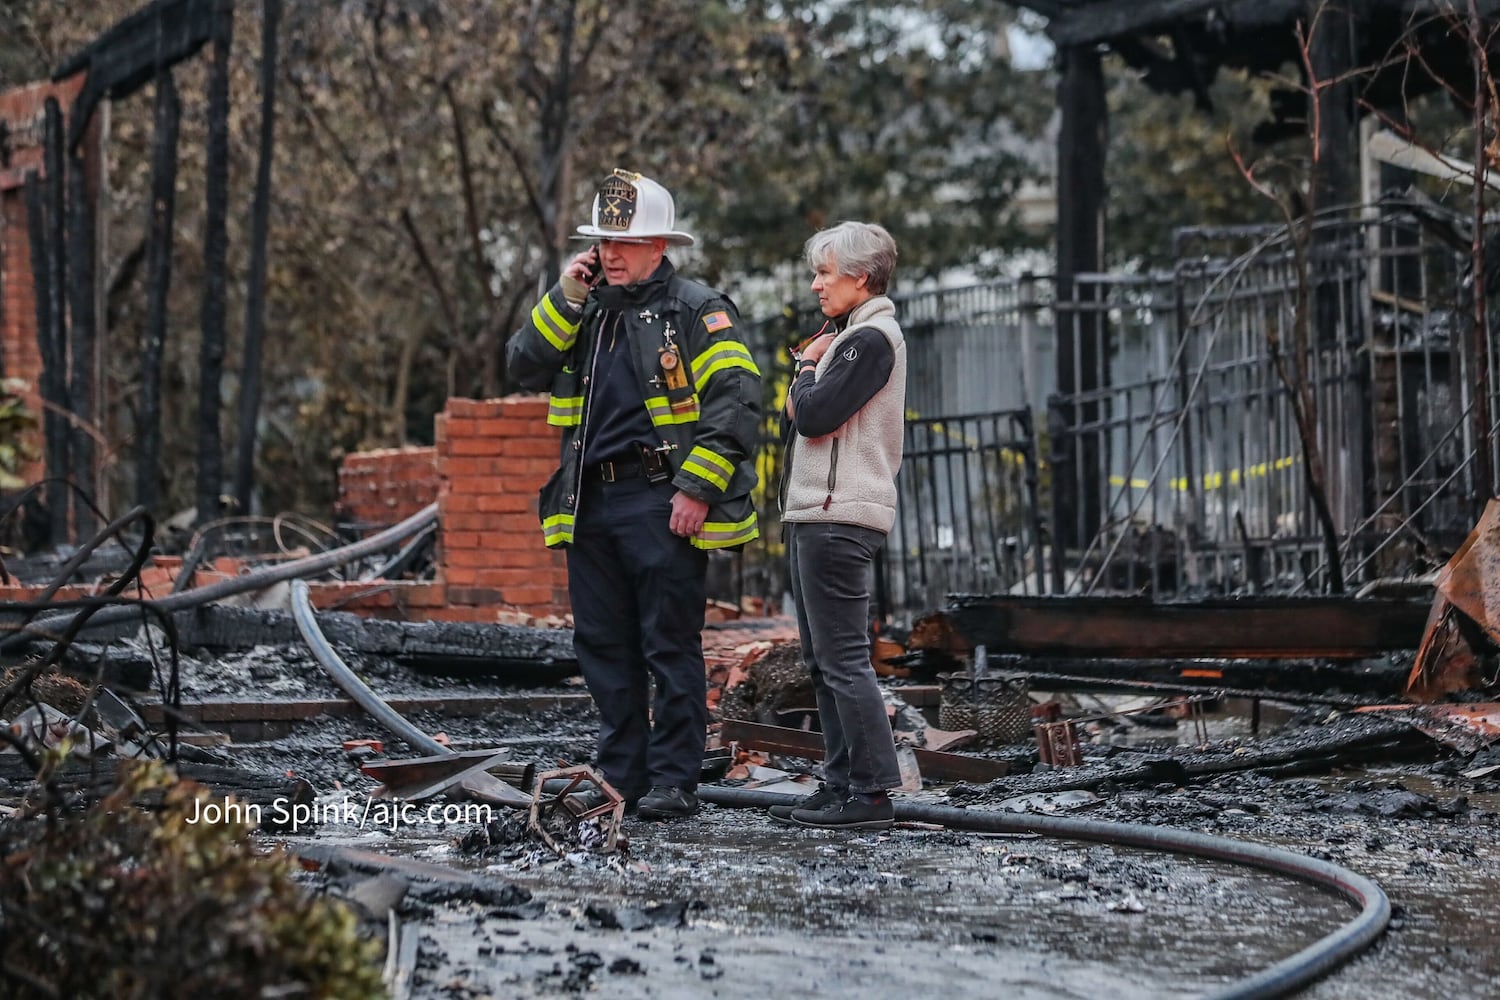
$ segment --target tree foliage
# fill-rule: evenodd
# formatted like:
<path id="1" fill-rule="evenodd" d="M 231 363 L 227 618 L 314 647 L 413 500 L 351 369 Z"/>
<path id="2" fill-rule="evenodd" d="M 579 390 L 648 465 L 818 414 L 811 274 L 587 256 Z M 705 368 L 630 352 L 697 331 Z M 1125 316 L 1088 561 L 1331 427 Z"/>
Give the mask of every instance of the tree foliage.
<path id="1" fill-rule="evenodd" d="M 286 4 L 281 40 L 258 482 L 262 508 L 327 510 L 338 460 L 349 450 L 426 441 L 445 398 L 506 392 L 501 345 L 539 292 L 578 245 L 567 241 L 600 178 L 616 165 L 641 170 L 667 183 L 701 244 L 678 263 L 733 292 L 758 276 L 795 274 L 786 295 L 803 297 L 800 246 L 817 227 L 851 216 L 883 222 L 898 236 L 904 275 L 919 277 L 1027 242 L 1010 209 L 1013 192 L 1033 167 L 1027 152 L 1051 113 L 1051 87 L 1003 59 L 1009 9 L 997 2 L 752 0 L 663 0 L 649 5 L 578 0 L 351 0 L 337 4 Z M 152 92 L 151 87 L 111 105 L 105 274 L 110 284 L 105 427 L 112 473 L 123 494 L 128 484 L 146 297 L 140 255 L 146 236 Z M 174 71 L 183 105 L 171 315 L 163 376 L 165 440 L 194 442 L 202 262 L 206 54 Z M 259 3 L 236 3 L 230 115 L 231 195 L 226 408 L 235 404 L 258 117 Z M 42 0 L 16 0 L 4 15 L 19 29 L 0 48 L 0 71 L 39 76 L 141 5 L 139 0 L 100 0 L 63 16 Z M 163 496 L 191 503 L 194 457 L 185 445 L 164 455 Z"/>
<path id="2" fill-rule="evenodd" d="M 1270 80 L 1251 78 L 1239 71 L 1222 71 L 1210 87 L 1211 109 L 1195 109 L 1191 94 L 1158 94 L 1116 65 L 1109 90 L 1110 140 L 1105 179 L 1110 193 L 1106 231 L 1106 248 L 1111 266 L 1167 266 L 1176 257 L 1175 232 L 1186 226 L 1209 227 L 1281 222 L 1280 216 L 1244 181 L 1230 150 L 1257 151 L 1250 134 L 1267 113 Z"/>
<path id="3" fill-rule="evenodd" d="M 1012 19 L 996 4 L 911 0 L 874 4 L 848 0 L 754 5 L 779 8 L 779 31 L 763 36 L 746 56 L 758 55 L 762 77 L 753 80 L 764 110 L 752 128 L 745 154 L 726 159 L 710 178 L 714 190 L 695 189 L 702 227 L 725 240 L 724 266 L 748 272 L 772 272 L 792 258 L 811 232 L 849 217 L 877 221 L 890 228 L 902 251 L 901 271 L 912 278 L 930 277 L 955 266 L 974 268 L 987 252 L 1014 250 L 1037 241 L 1020 227 L 1012 200 L 1022 181 L 1042 172 L 1035 154 L 1053 105 L 1051 88 L 1040 73 L 1015 70 L 1006 55 L 1006 33 Z"/>

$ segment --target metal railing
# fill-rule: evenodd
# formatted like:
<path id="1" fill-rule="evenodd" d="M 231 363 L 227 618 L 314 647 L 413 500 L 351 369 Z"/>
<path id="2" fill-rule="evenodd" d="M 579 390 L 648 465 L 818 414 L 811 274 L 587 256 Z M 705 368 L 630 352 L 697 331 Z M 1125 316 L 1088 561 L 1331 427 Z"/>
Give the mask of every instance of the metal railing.
<path id="1" fill-rule="evenodd" d="M 1218 243 L 1200 238 L 1188 245 L 1205 253 L 1163 273 L 1082 275 L 1061 289 L 1051 278 L 1034 276 L 896 297 L 908 345 L 908 426 L 897 522 L 883 560 L 878 590 L 886 614 L 907 615 L 941 605 L 952 592 L 1296 593 L 1325 591 L 1342 575 L 1345 588 L 1438 565 L 1471 528 L 1495 484 L 1478 481 L 1495 466 L 1495 413 L 1494 349 L 1486 371 L 1475 370 L 1466 258 L 1405 216 L 1322 225 L 1308 234 L 1236 229 L 1237 252 L 1210 255 Z M 762 325 L 767 375 L 797 320 Z M 784 381 L 768 377 L 768 410 L 780 404 Z M 774 580 L 775 550 L 753 556 Z M 1322 503 L 1311 480 L 1320 467 Z M 1305 256 L 1293 241 L 1306 235 Z"/>
<path id="2" fill-rule="evenodd" d="M 946 418 L 914 418 L 907 421 L 904 460 L 898 480 L 898 518 L 884 549 L 883 604 L 902 609 L 942 606 L 946 594 L 1008 592 L 1037 594 L 1046 592 L 1048 573 L 1044 560 L 1039 475 L 1032 420 L 1029 410 L 1021 409 L 986 414 Z"/>

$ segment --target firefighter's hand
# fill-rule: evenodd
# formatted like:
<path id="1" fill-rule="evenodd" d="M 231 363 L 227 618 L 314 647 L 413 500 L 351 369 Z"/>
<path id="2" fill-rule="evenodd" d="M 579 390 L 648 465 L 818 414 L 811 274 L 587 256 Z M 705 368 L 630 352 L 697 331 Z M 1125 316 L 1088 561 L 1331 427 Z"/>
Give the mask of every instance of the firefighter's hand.
<path id="1" fill-rule="evenodd" d="M 591 245 L 568 261 L 562 270 L 563 274 L 574 278 L 587 285 L 593 285 L 595 273 L 600 266 L 598 251 L 596 246 Z"/>
<path id="2" fill-rule="evenodd" d="M 670 530 L 676 535 L 686 538 L 692 537 L 700 531 L 706 519 L 709 506 L 707 502 L 677 490 L 672 499 L 671 506 Z"/>
<path id="3" fill-rule="evenodd" d="M 582 306 L 587 297 L 590 288 L 596 279 L 596 269 L 599 265 L 597 248 L 592 246 L 570 260 L 563 269 L 559 280 L 566 299 L 576 307 Z"/>

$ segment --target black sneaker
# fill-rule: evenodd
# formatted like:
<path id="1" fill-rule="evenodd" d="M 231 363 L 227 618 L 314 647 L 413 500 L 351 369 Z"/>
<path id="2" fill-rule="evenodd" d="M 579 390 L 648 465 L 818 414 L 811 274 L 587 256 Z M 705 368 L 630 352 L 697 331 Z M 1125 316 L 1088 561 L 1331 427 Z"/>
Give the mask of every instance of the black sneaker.
<path id="1" fill-rule="evenodd" d="M 825 783 L 820 783 L 816 791 L 787 804 L 770 806 L 767 811 L 771 820 L 787 825 L 796 825 L 791 814 L 797 810 L 820 810 L 843 800 L 847 796 L 846 792 L 833 789 Z"/>
<path id="2" fill-rule="evenodd" d="M 695 793 L 690 790 L 668 786 L 655 786 L 638 801 L 637 814 L 643 819 L 671 819 L 691 816 L 698 811 L 699 802 Z"/>
<path id="3" fill-rule="evenodd" d="M 892 828 L 894 821 L 894 807 L 888 796 L 876 803 L 865 802 L 855 796 L 851 796 L 818 810 L 796 809 L 791 813 L 790 819 L 799 826 L 824 829 L 867 830 L 882 830 Z"/>

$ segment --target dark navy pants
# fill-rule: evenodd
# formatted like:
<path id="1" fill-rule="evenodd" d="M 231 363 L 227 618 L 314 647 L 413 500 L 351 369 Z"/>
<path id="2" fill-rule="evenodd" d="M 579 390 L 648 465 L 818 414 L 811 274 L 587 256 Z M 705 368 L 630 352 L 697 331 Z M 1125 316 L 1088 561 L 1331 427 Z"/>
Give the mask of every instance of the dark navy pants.
<path id="1" fill-rule="evenodd" d="M 836 790 L 869 793 L 886 792 L 902 784 L 890 722 L 870 658 L 870 592 L 874 560 L 887 537 L 881 532 L 855 525 L 821 522 L 787 523 L 789 569 L 804 662 L 811 672 L 825 749 L 824 781 Z"/>
<path id="2" fill-rule="evenodd" d="M 635 478 L 612 483 L 590 482 L 583 486 L 567 560 L 577 656 L 586 683 L 602 719 L 595 762 L 608 781 L 625 796 L 635 798 L 656 785 L 697 788 L 707 737 L 706 677 L 701 635 L 705 619 L 707 554 L 669 531 L 672 485 Z M 655 698 L 649 693 L 654 678 Z"/>

